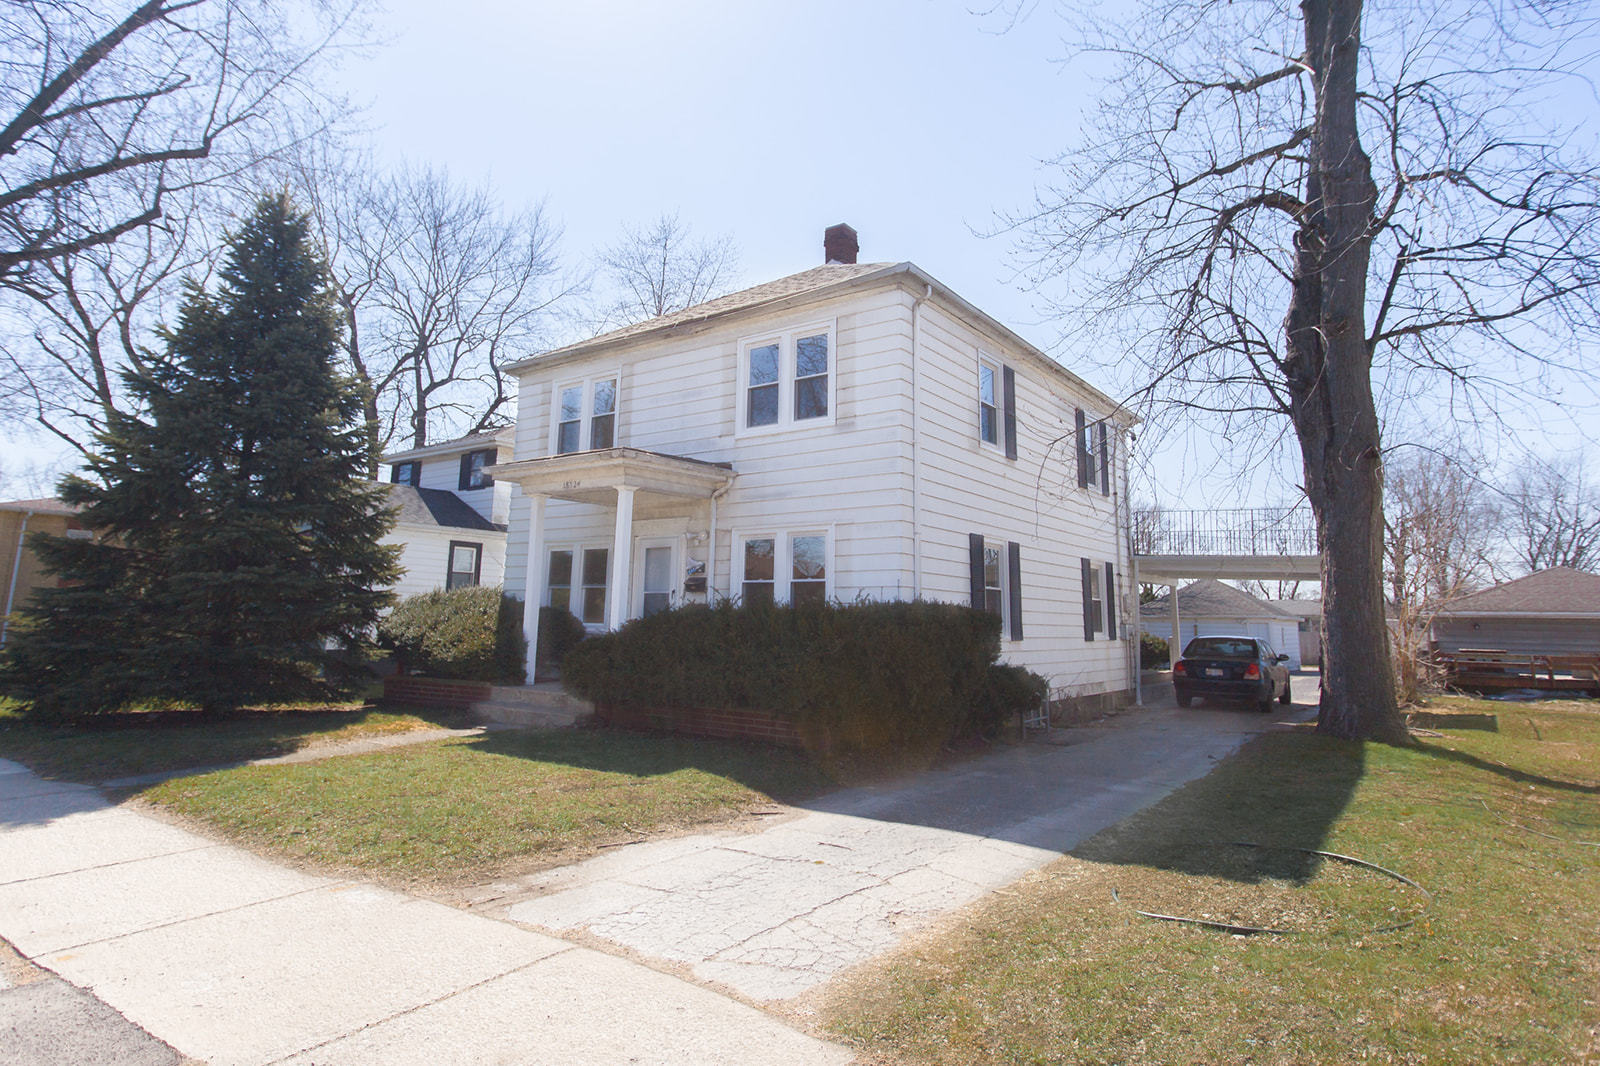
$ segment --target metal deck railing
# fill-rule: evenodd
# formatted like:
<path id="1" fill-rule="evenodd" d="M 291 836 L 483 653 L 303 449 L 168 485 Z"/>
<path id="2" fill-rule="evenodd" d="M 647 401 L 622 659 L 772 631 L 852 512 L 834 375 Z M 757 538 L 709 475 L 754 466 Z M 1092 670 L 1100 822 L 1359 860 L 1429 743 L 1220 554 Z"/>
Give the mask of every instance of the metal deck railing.
<path id="1" fill-rule="evenodd" d="M 1252 508 L 1209 510 L 1187 510 L 1145 509 L 1133 511 L 1134 554 L 1152 556 L 1310 556 L 1318 554 L 1315 519 L 1308 509 L 1302 508 Z"/>

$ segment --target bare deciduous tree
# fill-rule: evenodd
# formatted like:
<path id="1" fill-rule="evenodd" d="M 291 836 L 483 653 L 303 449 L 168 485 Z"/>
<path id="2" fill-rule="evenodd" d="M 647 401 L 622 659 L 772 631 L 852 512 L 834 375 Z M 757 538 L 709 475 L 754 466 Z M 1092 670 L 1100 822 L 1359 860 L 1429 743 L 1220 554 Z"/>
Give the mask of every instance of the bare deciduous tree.
<path id="1" fill-rule="evenodd" d="M 1430 452 L 1403 459 L 1391 457 L 1385 464 L 1385 528 L 1383 549 L 1399 699 L 1410 702 L 1429 684 L 1426 650 L 1429 629 L 1436 615 L 1455 600 L 1494 581 L 1495 553 L 1501 538 L 1501 518 L 1495 491 L 1470 471 L 1480 466 Z"/>
<path id="2" fill-rule="evenodd" d="M 1229 428 L 1293 426 L 1322 547 L 1326 653 L 1318 729 L 1331 735 L 1401 741 L 1407 734 L 1395 700 L 1382 593 L 1382 466 L 1376 392 L 1415 389 L 1419 397 L 1467 402 L 1563 366 L 1573 332 L 1595 330 L 1600 260 L 1600 184 L 1593 161 L 1574 157 L 1558 121 L 1573 116 L 1544 107 L 1571 57 L 1581 55 L 1593 30 L 1576 0 L 1415 0 L 1366 15 L 1361 0 L 1152 0 L 1132 19 L 1088 38 L 1116 67 L 1090 140 L 1060 160 L 1063 177 L 1017 225 L 1027 234 L 1023 253 L 1042 285 L 1064 277 L 1072 295 L 1061 306 L 1103 337 L 1095 347 L 1142 369 L 1141 397 L 1184 412 L 1214 412 Z"/>
<path id="3" fill-rule="evenodd" d="M 1560 565 L 1589 571 L 1600 567 L 1600 490 L 1589 481 L 1580 458 L 1537 459 L 1531 457 L 1524 462 L 1508 495 L 1509 529 L 1519 563 L 1530 572 Z"/>
<path id="4" fill-rule="evenodd" d="M 623 237 L 597 255 L 602 274 L 613 298 L 602 319 L 607 325 L 621 325 L 670 313 L 727 293 L 738 271 L 738 251 L 731 239 L 695 240 L 676 214 L 663 214 L 647 227 L 626 229 Z"/>
<path id="5" fill-rule="evenodd" d="M 24 297 L 0 306 L 0 407 L 7 417 L 36 419 L 51 432 L 81 449 L 121 401 L 121 372 L 140 367 L 141 349 L 165 301 L 176 298 L 183 275 L 203 270 L 217 243 L 205 230 L 206 222 L 225 223 L 231 201 L 259 176 L 261 165 L 286 147 L 325 134 L 343 109 L 319 87 L 323 66 L 356 32 L 364 0 L 304 3 L 293 0 L 149 0 L 143 3 L 0 0 L 0 271 L 0 294 Z"/>

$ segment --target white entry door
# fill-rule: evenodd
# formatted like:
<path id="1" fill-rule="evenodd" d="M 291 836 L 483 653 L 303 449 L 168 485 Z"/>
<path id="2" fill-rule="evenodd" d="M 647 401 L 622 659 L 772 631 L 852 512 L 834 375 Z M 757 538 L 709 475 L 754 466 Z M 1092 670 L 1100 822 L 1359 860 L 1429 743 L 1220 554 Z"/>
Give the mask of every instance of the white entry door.
<path id="1" fill-rule="evenodd" d="M 674 605 L 678 599 L 678 572 L 676 543 L 674 539 L 641 540 L 636 543 L 636 557 L 633 617 L 646 617 Z"/>

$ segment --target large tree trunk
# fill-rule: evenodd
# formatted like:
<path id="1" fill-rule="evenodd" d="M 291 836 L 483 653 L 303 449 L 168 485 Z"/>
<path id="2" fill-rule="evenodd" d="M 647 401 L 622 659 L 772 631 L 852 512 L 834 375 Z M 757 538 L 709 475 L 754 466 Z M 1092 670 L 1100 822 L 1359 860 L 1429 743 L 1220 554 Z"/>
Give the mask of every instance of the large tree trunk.
<path id="1" fill-rule="evenodd" d="M 1286 324 L 1292 416 L 1302 448 L 1307 494 L 1317 519 L 1323 559 L 1323 606 L 1326 637 L 1318 731 L 1341 737 L 1401 742 L 1408 736 L 1396 704 L 1382 589 L 1382 476 L 1379 431 L 1370 378 L 1371 357 L 1364 314 L 1375 188 L 1369 159 L 1361 147 L 1356 117 L 1362 0 L 1301 0 L 1309 62 L 1313 65 L 1317 108 L 1310 149 L 1305 212 L 1297 237 L 1294 288 Z"/>

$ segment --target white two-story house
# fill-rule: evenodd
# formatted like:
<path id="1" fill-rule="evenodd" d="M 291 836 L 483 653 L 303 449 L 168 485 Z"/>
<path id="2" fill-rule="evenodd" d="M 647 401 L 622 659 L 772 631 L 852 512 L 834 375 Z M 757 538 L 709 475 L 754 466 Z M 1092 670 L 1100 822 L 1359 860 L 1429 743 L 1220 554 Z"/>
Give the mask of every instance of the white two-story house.
<path id="1" fill-rule="evenodd" d="M 387 455 L 381 461 L 389 466 L 388 501 L 396 512 L 396 524 L 383 542 L 402 545 L 401 564 L 405 571 L 393 590 L 401 598 L 436 590 L 472 585 L 501 585 L 504 579 L 508 520 L 513 489 L 510 484 L 498 483 L 485 471 L 512 453 L 514 429 L 504 428 Z"/>
<path id="2" fill-rule="evenodd" d="M 1002 616 L 1004 659 L 1045 674 L 1060 695 L 1121 694 L 1133 690 L 1134 652 L 1124 460 L 1131 417 L 1102 393 L 910 263 L 857 264 L 855 231 L 836 225 L 825 236 L 827 264 L 513 364 L 520 386 L 514 457 L 489 471 L 498 483 L 512 483 L 506 589 L 524 596 L 531 639 L 537 605 L 564 606 L 596 630 L 676 604 L 711 600 L 924 599 L 972 604 Z"/>

